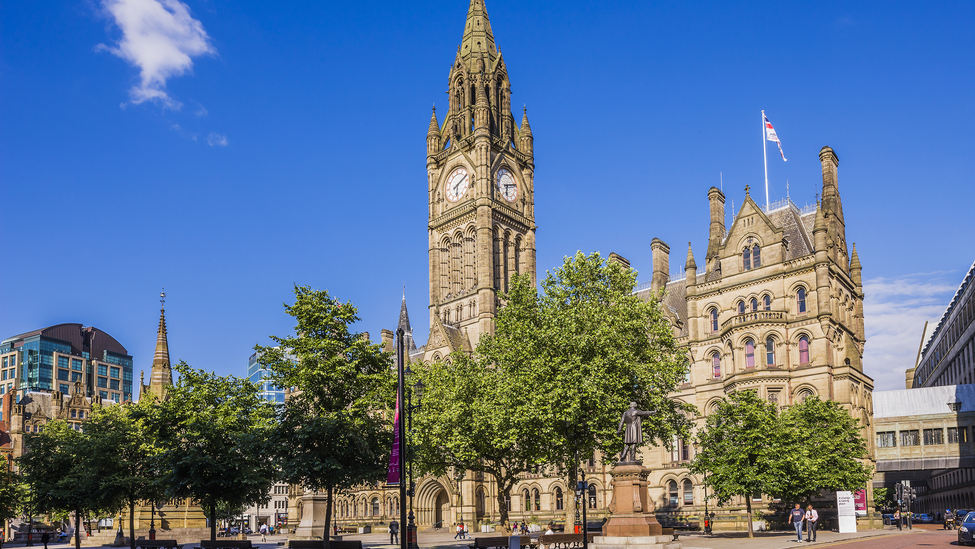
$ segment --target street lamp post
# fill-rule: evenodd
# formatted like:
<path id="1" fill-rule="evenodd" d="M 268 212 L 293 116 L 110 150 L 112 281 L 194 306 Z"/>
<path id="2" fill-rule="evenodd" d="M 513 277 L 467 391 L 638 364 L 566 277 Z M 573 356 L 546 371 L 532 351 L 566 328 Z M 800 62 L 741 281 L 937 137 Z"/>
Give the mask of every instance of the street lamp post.
<path id="1" fill-rule="evenodd" d="M 704 531 L 706 535 L 710 535 L 712 533 L 711 518 L 708 513 L 707 481 L 707 472 L 705 469 L 704 474 L 704 498 L 705 510 Z M 699 444 L 696 440 L 693 444 L 695 451 L 695 459 L 699 452 Z"/>
<path id="2" fill-rule="evenodd" d="M 412 406 L 412 394 L 405 394 L 405 383 L 407 374 L 413 373 L 405 365 L 405 358 L 404 331 L 401 327 L 397 332 L 397 355 L 398 389 L 397 396 L 402 410 L 406 412 L 406 422 L 400 417 L 398 433 L 401 444 L 399 455 L 400 487 L 400 523 L 405 526 L 405 536 L 401 536 L 400 541 L 401 549 L 418 549 L 416 537 L 416 527 L 412 504 L 415 488 L 412 467 L 413 463 L 412 454 L 410 455 L 408 476 L 409 480 L 409 491 L 406 484 L 406 453 L 411 451 L 406 435 L 406 426 L 408 422 L 410 434 L 412 431 L 412 412 L 421 407 L 424 384 L 419 380 L 413 387 L 418 401 L 416 406 Z M 409 514 L 407 515 L 406 499 L 409 495 Z"/>
<path id="3" fill-rule="evenodd" d="M 149 540 L 156 540 L 156 533 L 154 521 L 156 505 L 154 499 L 151 503 L 151 520 L 149 532 Z"/>

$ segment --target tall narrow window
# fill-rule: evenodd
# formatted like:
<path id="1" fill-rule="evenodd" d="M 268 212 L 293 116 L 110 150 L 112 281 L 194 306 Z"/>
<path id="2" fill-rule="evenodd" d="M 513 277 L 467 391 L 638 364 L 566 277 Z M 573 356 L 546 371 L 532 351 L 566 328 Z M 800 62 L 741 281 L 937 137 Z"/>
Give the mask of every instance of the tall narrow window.
<path id="1" fill-rule="evenodd" d="M 688 479 L 683 480 L 683 499 L 684 505 L 693 505 L 694 501 L 693 494 L 693 483 Z"/>
<path id="2" fill-rule="evenodd" d="M 807 336 L 802 336 L 799 340 L 799 358 L 800 364 L 809 364 L 809 345 Z"/>
<path id="3" fill-rule="evenodd" d="M 738 304 L 738 314 L 744 314 L 745 312 L 745 305 L 744 301 L 739 301 Z"/>
<path id="4" fill-rule="evenodd" d="M 754 312 L 758 310 L 758 303 L 757 299 L 753 298 L 752 298 L 750 302 L 751 307 L 751 311 Z"/>
<path id="5" fill-rule="evenodd" d="M 720 354 L 717 352 L 712 353 L 713 377 L 716 378 L 721 378 L 721 371 Z"/>
<path id="6" fill-rule="evenodd" d="M 597 492 L 595 484 L 589 484 L 587 492 L 588 506 L 589 509 L 596 509 L 597 505 Z"/>
<path id="7" fill-rule="evenodd" d="M 773 338 L 769 337 L 766 341 L 766 362 L 767 366 L 775 366 L 775 342 Z"/>
<path id="8" fill-rule="evenodd" d="M 771 301 L 770 296 L 766 295 L 763 298 L 763 303 L 764 309 L 765 311 L 769 311 L 771 307 Z"/>
<path id="9" fill-rule="evenodd" d="M 497 230 L 493 230 L 493 235 L 494 276 L 494 285 L 496 290 L 502 290 L 502 278 L 503 274 L 502 269 L 503 262 L 502 261 L 501 236 Z"/>
<path id="10" fill-rule="evenodd" d="M 451 244 L 449 239 L 445 239 L 441 244 L 440 253 L 440 299 L 444 299 L 450 291 L 450 252 Z M 80 371 L 80 364 L 78 369 Z"/>
<path id="11" fill-rule="evenodd" d="M 711 329 L 712 333 L 718 332 L 718 312 L 716 308 L 712 308 L 710 312 L 710 319 Z"/>
<path id="12" fill-rule="evenodd" d="M 743 266 L 743 270 L 751 270 L 751 251 L 746 247 L 742 254 Z"/>
<path id="13" fill-rule="evenodd" d="M 755 358 L 754 353 L 755 349 L 753 340 L 749 339 L 745 343 L 745 348 L 746 368 L 754 368 L 755 364 Z"/>
<path id="14" fill-rule="evenodd" d="M 758 268 L 761 266 L 761 262 L 760 247 L 757 245 L 755 245 L 752 250 L 752 262 L 754 268 Z"/>
<path id="15" fill-rule="evenodd" d="M 806 294 L 805 289 L 800 287 L 797 291 L 797 309 L 800 314 L 806 312 Z"/>
<path id="16" fill-rule="evenodd" d="M 676 481 L 670 480 L 668 483 L 669 505 L 676 508 L 679 504 L 679 499 L 678 486 Z"/>
<path id="17" fill-rule="evenodd" d="M 378 498 L 373 498 L 371 502 L 372 510 L 372 515 L 375 516 L 379 516 L 380 514 L 380 503 Z"/>
<path id="18" fill-rule="evenodd" d="M 558 511 L 564 510 L 564 501 L 563 492 L 560 487 L 555 487 L 555 509 Z"/>
<path id="19" fill-rule="evenodd" d="M 531 509 L 530 504 L 531 506 L 530 492 L 526 489 L 524 489 L 522 494 L 524 501 L 524 510 L 526 511 L 530 511 Z"/>
<path id="20" fill-rule="evenodd" d="M 538 489 L 537 488 L 533 490 L 534 511 L 539 511 L 540 509 L 540 493 Z"/>

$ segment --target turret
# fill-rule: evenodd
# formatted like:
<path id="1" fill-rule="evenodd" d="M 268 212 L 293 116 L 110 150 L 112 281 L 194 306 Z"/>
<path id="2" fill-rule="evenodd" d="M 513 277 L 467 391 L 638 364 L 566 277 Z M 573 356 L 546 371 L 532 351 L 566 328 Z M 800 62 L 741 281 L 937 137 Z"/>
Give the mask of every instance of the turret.
<path id="1" fill-rule="evenodd" d="M 710 208 L 710 218 L 709 241 L 705 259 L 710 269 L 710 261 L 718 255 L 718 251 L 723 241 L 725 233 L 725 196 L 722 191 L 715 187 L 711 187 L 708 192 L 708 196 Z"/>
<path id="2" fill-rule="evenodd" d="M 823 183 L 822 194 L 822 206 L 826 220 L 827 228 L 827 244 L 830 258 L 843 269 L 848 269 L 848 260 L 845 236 L 845 225 L 840 194 L 838 190 L 838 159 L 834 151 L 829 146 L 824 146 L 819 153 L 822 166 Z"/>
<path id="3" fill-rule="evenodd" d="M 686 286 L 689 287 L 696 284 L 696 274 L 697 266 L 693 256 L 691 242 L 688 242 L 688 248 L 686 262 L 684 267 L 686 276 Z"/>
<path id="4" fill-rule="evenodd" d="M 427 135 L 427 152 L 429 157 L 440 151 L 441 147 L 441 136 L 440 127 L 437 119 L 435 106 L 433 109 Z"/>
<path id="5" fill-rule="evenodd" d="M 533 138 L 527 115 L 527 108 L 526 105 L 523 109 L 523 117 L 520 129 L 520 151 L 524 154 L 530 157 L 533 157 Z"/>
<path id="6" fill-rule="evenodd" d="M 651 243 L 652 258 L 653 268 L 651 282 L 651 291 L 656 293 L 664 288 L 669 279 L 669 246 L 658 238 L 654 238 Z"/>
<path id="7" fill-rule="evenodd" d="M 862 280 L 861 276 L 862 268 L 856 249 L 854 242 L 852 250 L 852 255 L 850 267 L 850 274 L 852 279 L 858 286 L 862 285 Z"/>

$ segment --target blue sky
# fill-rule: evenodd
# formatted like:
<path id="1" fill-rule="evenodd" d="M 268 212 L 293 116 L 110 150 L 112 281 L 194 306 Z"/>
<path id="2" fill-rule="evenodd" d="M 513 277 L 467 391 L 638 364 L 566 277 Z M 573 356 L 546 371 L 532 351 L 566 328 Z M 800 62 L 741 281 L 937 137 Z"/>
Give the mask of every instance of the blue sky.
<path id="1" fill-rule="evenodd" d="M 235 0 L 50 0 L 0 3 L 0 238 L 5 250 L 0 276 L 0 338 L 59 322 L 81 322 L 110 332 L 133 354 L 138 369 L 150 367 L 162 285 L 166 292 L 172 358 L 223 374 L 243 374 L 252 346 L 294 327 L 282 307 L 296 282 L 326 289 L 360 307 L 363 331 L 394 328 L 404 283 L 418 340 L 425 340 L 428 323 L 425 138 L 432 104 L 444 111 L 447 71 L 462 37 L 467 0 L 424 2 L 266 2 Z M 813 4 L 773 2 L 519 2 L 487 0 L 492 26 L 510 73 L 514 105 L 526 104 L 535 138 L 538 275 L 578 250 L 621 253 L 648 279 L 651 238 L 660 237 L 676 250 L 671 265 L 681 265 L 687 240 L 703 255 L 708 229 L 707 189 L 723 178 L 729 205 L 740 206 L 746 184 L 761 198 L 763 182 L 760 113 L 764 108 L 782 141 L 788 163 L 769 150 L 770 199 L 790 196 L 800 205 L 813 202 L 821 184 L 818 150 L 828 144 L 837 152 L 848 240 L 856 242 L 867 281 L 867 368 L 880 390 L 903 387 L 903 369 L 912 366 L 924 320 L 938 317 L 975 256 L 971 238 L 975 135 L 975 3 L 823 2 Z"/>

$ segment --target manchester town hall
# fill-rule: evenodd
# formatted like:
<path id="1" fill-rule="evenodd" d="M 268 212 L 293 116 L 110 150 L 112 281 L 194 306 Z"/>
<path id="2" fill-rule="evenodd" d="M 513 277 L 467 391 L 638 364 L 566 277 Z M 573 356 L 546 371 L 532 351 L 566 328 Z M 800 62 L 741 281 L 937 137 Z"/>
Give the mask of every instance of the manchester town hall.
<path id="1" fill-rule="evenodd" d="M 861 266 L 855 247 L 847 239 L 837 168 L 839 157 L 829 146 L 818 151 L 822 167 L 821 203 L 801 209 L 788 199 L 763 208 L 748 193 L 726 227 L 726 194 L 713 187 L 701 198 L 699 234 L 708 231 L 707 250 L 675 249 L 680 275 L 670 275 L 671 246 L 652 238 L 652 278 L 636 292 L 647 299 L 663 290 L 662 305 L 681 344 L 687 349 L 692 367 L 674 398 L 697 406 L 699 425 L 718 399 L 737 389 L 752 389 L 771 402 L 785 406 L 814 394 L 837 402 L 862 421 L 871 457 L 874 453 L 871 430 L 873 380 L 863 372 L 864 329 Z M 483 0 L 471 0 L 459 49 L 447 75 L 449 106 L 440 120 L 434 111 L 426 135 L 429 259 L 430 332 L 426 345 L 417 347 L 403 297 L 398 325 L 406 332 L 405 347 L 411 361 L 437 361 L 456 351 L 471 353 L 482 335 L 492 332 L 500 296 L 514 273 L 536 275 L 533 134 L 524 110 L 518 122 L 511 109 L 511 87 L 506 62 L 496 44 Z M 496 486 L 490 476 L 465 475 L 419 478 L 413 506 L 420 530 L 466 522 L 472 530 L 499 517 Z M 642 448 L 643 461 L 651 470 L 650 493 L 659 516 L 700 514 L 704 510 L 703 479 L 688 472 L 694 449 L 686 440 Z M 510 520 L 564 520 L 576 497 L 564 479 L 525 474 L 507 502 Z M 379 529 L 398 514 L 398 489 L 381 486 L 354 492 L 336 501 L 337 525 L 370 524 Z M 593 455 L 583 464 L 590 487 L 579 501 L 595 519 L 607 516 L 611 494 L 609 468 Z M 301 498 L 294 498 L 289 520 L 301 523 Z M 773 503 L 769 494 L 754 494 L 754 507 Z M 386 348 L 395 348 L 393 331 L 382 331 Z M 743 500 L 721 509 L 735 509 Z"/>

